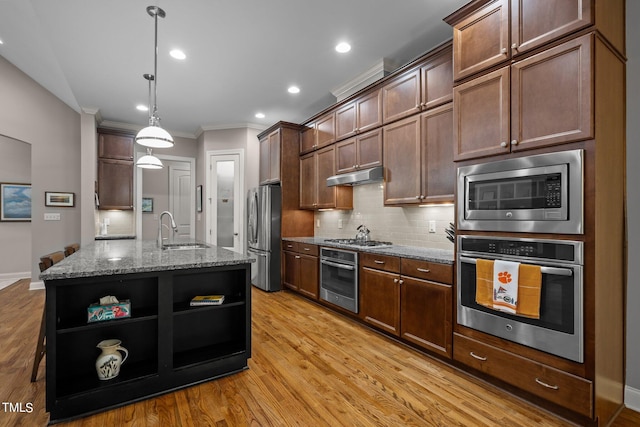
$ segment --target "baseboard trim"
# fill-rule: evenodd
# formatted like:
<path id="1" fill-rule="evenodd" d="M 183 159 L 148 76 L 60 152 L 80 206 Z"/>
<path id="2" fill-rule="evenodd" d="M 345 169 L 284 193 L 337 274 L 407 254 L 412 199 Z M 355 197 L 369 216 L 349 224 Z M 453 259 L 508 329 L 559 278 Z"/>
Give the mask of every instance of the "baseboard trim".
<path id="1" fill-rule="evenodd" d="M 625 406 L 630 409 L 635 411 L 640 412 L 640 390 L 627 386 L 625 388 L 625 394 L 624 398 Z"/>
<path id="2" fill-rule="evenodd" d="M 31 277 L 31 272 L 18 272 L 16 273 L 4 273 L 0 274 L 0 289 L 7 287 L 12 284 L 19 280 Z"/>
<path id="3" fill-rule="evenodd" d="M 29 290 L 44 290 L 45 288 L 44 282 L 40 280 L 41 281 L 32 281 L 30 284 Z"/>

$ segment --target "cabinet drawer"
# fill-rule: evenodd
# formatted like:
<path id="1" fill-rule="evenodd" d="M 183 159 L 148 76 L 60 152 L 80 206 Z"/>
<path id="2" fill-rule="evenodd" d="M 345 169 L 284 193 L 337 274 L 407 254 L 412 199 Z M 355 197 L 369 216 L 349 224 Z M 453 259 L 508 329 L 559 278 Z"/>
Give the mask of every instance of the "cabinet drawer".
<path id="1" fill-rule="evenodd" d="M 299 243 L 297 242 L 283 240 L 282 245 L 282 249 L 286 251 L 294 252 L 298 252 L 298 247 Z"/>
<path id="2" fill-rule="evenodd" d="M 448 284 L 453 284 L 453 266 L 448 264 L 444 264 L 413 259 L 401 258 L 401 273 L 404 275 L 423 279 Z"/>
<path id="3" fill-rule="evenodd" d="M 592 417 L 592 383 L 587 380 L 558 370 L 457 334 L 454 334 L 454 359 L 476 369 L 544 399 L 548 400 L 587 417 Z"/>
<path id="4" fill-rule="evenodd" d="M 302 254 L 313 256 L 318 256 L 319 251 L 317 245 L 301 243 L 299 242 L 297 246 L 297 251 Z"/>
<path id="5" fill-rule="evenodd" d="M 360 265 L 364 267 L 368 267 L 372 268 L 396 273 L 400 273 L 400 258 L 392 256 L 382 255 L 367 253 L 360 253 Z"/>

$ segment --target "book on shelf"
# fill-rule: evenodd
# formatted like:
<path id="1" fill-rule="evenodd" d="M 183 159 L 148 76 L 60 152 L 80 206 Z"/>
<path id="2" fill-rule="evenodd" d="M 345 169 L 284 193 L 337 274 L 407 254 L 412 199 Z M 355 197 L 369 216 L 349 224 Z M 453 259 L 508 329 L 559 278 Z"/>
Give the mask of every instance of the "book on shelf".
<path id="1" fill-rule="evenodd" d="M 196 296 L 190 301 L 190 306 L 198 306 L 215 305 L 219 305 L 223 303 L 224 299 L 224 295 L 202 295 Z"/>

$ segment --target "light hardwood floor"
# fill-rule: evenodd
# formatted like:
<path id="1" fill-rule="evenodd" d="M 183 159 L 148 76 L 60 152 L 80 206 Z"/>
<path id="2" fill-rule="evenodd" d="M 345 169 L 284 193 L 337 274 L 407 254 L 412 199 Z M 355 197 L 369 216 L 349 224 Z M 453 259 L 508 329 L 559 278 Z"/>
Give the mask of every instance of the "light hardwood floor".
<path id="1" fill-rule="evenodd" d="M 253 289 L 253 354 L 247 371 L 165 395 L 59 425 L 64 426 L 367 426 L 565 426 L 570 424 L 538 408 L 413 350 L 397 344 L 344 317 L 331 312 L 290 292 L 266 293 Z M 49 420 L 44 405 L 45 386 L 43 361 L 36 384 L 29 381 L 44 296 L 43 291 L 29 291 L 27 280 L 0 290 L 0 401 L 34 405 L 32 413 L 11 413 L 0 407 L 0 426 L 45 426 Z M 613 425 L 619 427 L 640 425 L 640 414 L 626 409 Z"/>

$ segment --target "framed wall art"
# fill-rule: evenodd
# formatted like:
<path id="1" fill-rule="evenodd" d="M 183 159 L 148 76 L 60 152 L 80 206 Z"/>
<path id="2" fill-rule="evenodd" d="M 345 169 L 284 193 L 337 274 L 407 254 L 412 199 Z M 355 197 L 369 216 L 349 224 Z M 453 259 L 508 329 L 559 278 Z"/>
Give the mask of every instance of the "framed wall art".
<path id="1" fill-rule="evenodd" d="M 153 211 L 153 198 L 146 197 L 142 197 L 142 212 L 145 213 L 152 213 Z"/>
<path id="2" fill-rule="evenodd" d="M 7 183 L 0 183 L 0 221 L 31 221 L 31 207 L 32 203 L 31 190 L 31 184 Z"/>
<path id="3" fill-rule="evenodd" d="M 75 194 L 70 192 L 45 192 L 45 206 L 50 207 L 75 207 Z"/>

